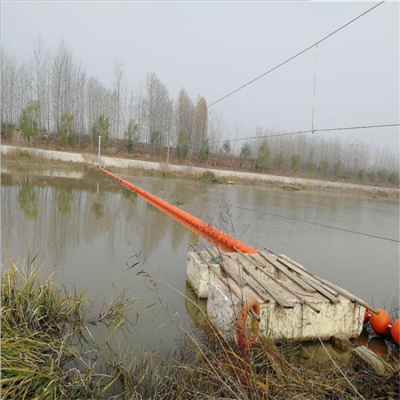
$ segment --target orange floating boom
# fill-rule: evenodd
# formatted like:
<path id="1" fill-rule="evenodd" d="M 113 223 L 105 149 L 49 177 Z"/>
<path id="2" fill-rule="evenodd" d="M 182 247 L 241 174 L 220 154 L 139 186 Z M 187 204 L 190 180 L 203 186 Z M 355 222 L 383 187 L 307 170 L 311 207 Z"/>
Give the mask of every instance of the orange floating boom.
<path id="1" fill-rule="evenodd" d="M 238 249 L 243 253 L 247 253 L 256 254 L 258 251 L 224 232 L 197 218 L 175 206 L 171 205 L 165 201 L 152 194 L 147 192 L 127 181 L 121 178 L 116 176 L 110 172 L 99 166 L 100 170 L 137 193 L 146 200 L 151 203 L 154 203 L 167 210 L 173 214 L 187 222 L 196 228 L 232 249 Z"/>

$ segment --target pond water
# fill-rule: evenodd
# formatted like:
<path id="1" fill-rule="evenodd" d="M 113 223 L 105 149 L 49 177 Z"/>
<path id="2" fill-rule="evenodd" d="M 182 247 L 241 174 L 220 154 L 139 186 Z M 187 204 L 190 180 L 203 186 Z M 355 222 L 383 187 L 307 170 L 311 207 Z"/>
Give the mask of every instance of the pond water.
<path id="1" fill-rule="evenodd" d="M 125 290 L 125 297 L 137 296 L 136 309 L 131 316 L 136 323 L 130 334 L 124 336 L 121 341 L 148 349 L 163 349 L 180 336 L 175 324 L 196 324 L 203 318 L 182 294 L 195 298 L 186 284 L 185 276 L 187 255 L 192 245 L 205 244 L 204 240 L 100 172 L 88 169 L 69 172 L 58 169 L 6 171 L 3 167 L 1 193 L 1 223 L 2 263 L 6 265 L 6 251 L 12 259 L 21 260 L 27 257 L 28 249 L 32 255 L 39 251 L 37 261 L 44 264 L 42 273 L 47 276 L 56 266 L 58 279 L 69 291 L 75 287 L 86 291 L 88 297 L 95 302 L 93 313 L 100 312 L 101 305 Z M 245 185 L 209 185 L 190 180 L 143 176 L 130 172 L 118 174 L 123 178 L 229 233 L 253 247 L 261 249 L 265 246 L 276 252 L 285 254 L 303 265 L 312 272 L 335 283 L 377 307 L 384 307 L 389 311 L 399 293 L 399 243 L 296 221 L 291 218 L 399 240 L 399 203 L 391 199 L 332 192 L 285 191 L 279 188 Z M 156 292 L 147 274 L 151 275 L 157 283 Z M 160 311 L 160 298 L 165 309 Z"/>

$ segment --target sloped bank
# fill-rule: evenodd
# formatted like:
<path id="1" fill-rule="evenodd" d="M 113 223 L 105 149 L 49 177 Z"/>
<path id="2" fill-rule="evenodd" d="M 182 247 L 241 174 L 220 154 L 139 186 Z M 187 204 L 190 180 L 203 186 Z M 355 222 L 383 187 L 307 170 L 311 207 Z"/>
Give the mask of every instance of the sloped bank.
<path id="1" fill-rule="evenodd" d="M 309 189 L 318 188 L 348 190 L 380 194 L 384 193 L 399 196 L 400 192 L 399 188 L 393 188 L 372 186 L 339 182 L 326 181 L 273 175 L 223 170 L 189 166 L 159 163 L 132 159 L 121 158 L 102 156 L 101 161 L 102 166 L 123 169 L 132 169 L 144 171 L 156 171 L 164 174 L 198 176 L 207 171 L 213 172 L 217 178 L 242 182 L 249 182 L 266 183 L 278 185 L 285 185 L 289 187 L 301 187 Z M 66 152 L 29 148 L 15 146 L 1 145 L 1 154 L 10 155 L 17 151 L 31 154 L 49 160 L 71 163 L 97 165 L 97 156 L 94 154 Z"/>

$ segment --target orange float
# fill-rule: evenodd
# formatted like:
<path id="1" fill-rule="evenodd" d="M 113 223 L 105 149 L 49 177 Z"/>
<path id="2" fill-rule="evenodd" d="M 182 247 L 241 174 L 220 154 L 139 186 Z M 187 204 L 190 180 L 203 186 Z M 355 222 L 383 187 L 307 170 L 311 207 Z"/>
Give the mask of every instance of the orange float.
<path id="1" fill-rule="evenodd" d="M 378 334 L 383 335 L 389 331 L 389 325 L 391 324 L 391 320 L 389 314 L 384 310 L 379 308 L 375 311 L 377 311 L 380 313 L 378 315 L 374 314 L 371 315 L 370 319 L 370 323 L 373 330 Z"/>
<path id="2" fill-rule="evenodd" d="M 238 249 L 244 253 L 256 254 L 258 251 L 224 232 L 217 229 L 209 224 L 204 222 L 188 213 L 184 211 L 149 193 L 127 181 L 121 178 L 116 176 L 110 172 L 99 166 L 100 171 L 104 172 L 104 173 L 136 192 L 148 201 L 151 201 L 171 213 L 177 215 L 207 235 L 225 244 L 232 249 Z M 222 240 L 218 239 L 222 237 Z"/>
<path id="3" fill-rule="evenodd" d="M 256 297 L 252 295 L 244 304 L 239 317 L 238 324 L 237 337 L 239 345 L 244 349 L 249 349 L 253 345 L 259 328 L 260 314 L 260 306 L 258 301 Z M 246 339 L 246 337 L 247 313 L 253 309 L 254 330 Z"/>
<path id="4" fill-rule="evenodd" d="M 394 341 L 397 345 L 399 345 L 400 337 L 400 320 L 398 319 L 396 319 L 392 324 L 391 331 L 391 335 Z"/>

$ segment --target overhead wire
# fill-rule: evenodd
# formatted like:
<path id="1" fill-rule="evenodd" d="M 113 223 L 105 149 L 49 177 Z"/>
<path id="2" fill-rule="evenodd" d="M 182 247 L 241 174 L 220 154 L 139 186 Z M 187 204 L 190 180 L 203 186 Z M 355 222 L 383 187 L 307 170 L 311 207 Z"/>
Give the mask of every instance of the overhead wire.
<path id="1" fill-rule="evenodd" d="M 305 53 L 313 48 L 319 44 L 325 41 L 334 35 L 353 23 L 364 16 L 384 3 L 386 1 L 381 1 L 381 2 L 370 8 L 329 34 L 298 53 L 290 57 L 284 61 L 253 79 L 234 90 L 215 101 L 208 105 L 202 109 L 194 113 L 193 116 L 206 110 L 217 104 L 248 86 L 274 71 Z"/>
<path id="2" fill-rule="evenodd" d="M 322 227 L 346 232 L 365 236 L 374 238 L 393 242 L 400 243 L 400 241 L 395 239 L 384 237 L 363 232 L 356 231 L 347 229 L 314 222 L 303 220 L 296 218 L 281 215 L 272 213 L 265 212 L 261 210 L 258 210 L 240 206 L 236 205 L 230 204 L 231 207 L 245 210 L 255 212 L 261 212 L 265 215 L 282 218 L 285 219 L 308 224 Z"/>
<path id="3" fill-rule="evenodd" d="M 239 138 L 231 139 L 226 139 L 215 142 L 217 143 L 226 142 L 230 142 L 246 140 L 250 140 L 267 138 L 276 137 L 290 136 L 295 135 L 313 133 L 318 132 L 339 131 L 346 130 L 365 129 L 382 128 L 395 127 L 399 127 L 400 124 L 382 124 L 378 125 L 353 126 L 346 127 L 342 127 L 328 128 L 307 130 L 297 131 L 277 134 L 261 135 L 256 136 Z"/>

